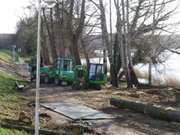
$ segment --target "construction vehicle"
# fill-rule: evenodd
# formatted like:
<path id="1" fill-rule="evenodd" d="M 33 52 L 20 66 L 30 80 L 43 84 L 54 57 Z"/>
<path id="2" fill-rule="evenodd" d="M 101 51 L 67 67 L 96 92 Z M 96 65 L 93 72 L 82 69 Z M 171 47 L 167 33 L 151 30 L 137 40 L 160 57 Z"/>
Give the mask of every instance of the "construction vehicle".
<path id="1" fill-rule="evenodd" d="M 41 77 L 40 81 L 46 83 L 50 82 L 49 81 L 49 77 L 50 67 L 48 66 L 41 66 L 40 69 L 40 79 Z M 31 76 L 30 78 L 31 80 L 32 81 L 36 79 L 36 64 L 29 64 Z"/>
<path id="2" fill-rule="evenodd" d="M 74 89 L 79 89 L 90 88 L 101 89 L 101 85 L 104 85 L 107 81 L 107 77 L 104 72 L 104 65 L 102 64 L 90 63 L 88 69 L 86 66 L 80 65 L 75 66 L 74 73 L 75 71 L 75 77 L 72 87 Z"/>
<path id="3" fill-rule="evenodd" d="M 50 80 L 53 80 L 56 85 L 63 84 L 61 83 L 65 82 L 69 85 L 73 83 L 74 79 L 73 63 L 73 60 L 70 58 L 58 58 L 56 61 L 56 63 L 54 67 L 52 68 L 50 68 L 49 75 L 48 75 Z"/>
<path id="4" fill-rule="evenodd" d="M 41 64 L 40 71 L 40 79 L 41 77 L 40 81 L 44 83 L 48 83 L 53 82 L 57 85 L 63 83 L 61 82 L 65 82 L 69 84 L 73 84 L 72 83 L 74 80 L 73 62 L 74 61 L 70 58 L 59 58 L 54 62 L 56 63 L 52 66 L 42 66 Z M 35 79 L 36 77 L 36 64 L 31 64 L 29 65 L 30 67 L 31 77 L 31 81 Z"/>
<path id="5" fill-rule="evenodd" d="M 52 82 L 54 82 L 55 85 L 57 85 L 65 83 L 72 86 L 73 89 L 79 89 L 90 88 L 101 89 L 101 85 L 104 85 L 107 81 L 107 77 L 104 72 L 104 65 L 102 64 L 90 63 L 89 65 L 89 69 L 88 67 L 83 65 L 79 65 L 73 66 L 73 59 L 69 58 L 58 58 L 55 63 L 54 66 L 42 66 L 40 69 L 41 82 L 47 83 Z M 32 78 L 35 78 L 36 70 L 35 65 L 31 67 L 34 69 L 32 73 Z"/>

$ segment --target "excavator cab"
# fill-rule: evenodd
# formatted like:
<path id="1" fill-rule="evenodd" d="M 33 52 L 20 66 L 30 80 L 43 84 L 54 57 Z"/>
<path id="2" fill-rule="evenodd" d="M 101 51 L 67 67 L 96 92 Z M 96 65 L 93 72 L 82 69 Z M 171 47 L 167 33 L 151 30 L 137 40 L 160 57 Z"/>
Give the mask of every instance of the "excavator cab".
<path id="1" fill-rule="evenodd" d="M 68 82 L 66 83 L 70 84 L 74 81 L 74 77 L 73 64 L 73 60 L 70 58 L 58 58 L 56 62 L 56 70 L 54 80 L 55 84 L 58 84 L 64 82 Z"/>
<path id="2" fill-rule="evenodd" d="M 91 87 L 92 86 L 96 88 L 96 89 L 100 89 L 101 87 L 101 85 L 103 85 L 107 82 L 107 78 L 105 73 L 104 72 L 104 65 L 102 64 L 90 63 L 89 70 L 89 77 L 88 75 L 89 79 L 89 83 Z"/>
<path id="3" fill-rule="evenodd" d="M 97 64 L 91 63 L 89 69 L 89 80 L 94 81 L 100 81 L 104 80 L 104 71 L 103 64 Z"/>
<path id="4" fill-rule="evenodd" d="M 75 80 L 73 84 L 73 89 L 79 89 L 83 88 L 82 89 L 86 88 L 101 89 L 101 85 L 103 85 L 107 82 L 106 79 L 107 81 L 106 77 L 107 78 L 104 72 L 104 68 L 103 64 L 90 63 L 89 68 L 89 69 L 82 65 L 77 65 L 74 70 L 75 72 Z"/>

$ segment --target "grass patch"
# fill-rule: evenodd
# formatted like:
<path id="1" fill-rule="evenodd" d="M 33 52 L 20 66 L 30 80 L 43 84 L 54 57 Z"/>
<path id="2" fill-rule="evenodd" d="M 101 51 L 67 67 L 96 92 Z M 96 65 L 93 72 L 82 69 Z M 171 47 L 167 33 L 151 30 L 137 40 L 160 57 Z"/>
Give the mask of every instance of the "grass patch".
<path id="1" fill-rule="evenodd" d="M 3 49 L 1 50 L 0 51 L 0 60 L 1 60 L 7 63 L 12 63 L 13 59 L 12 61 L 12 52 L 13 51 L 9 50 L 5 49 L 7 50 Z M 18 57 L 18 61 L 16 62 L 20 63 L 23 63 L 27 58 Z"/>
<path id="2" fill-rule="evenodd" d="M 27 102 L 20 92 L 17 91 L 15 87 L 15 81 L 18 80 L 22 80 L 20 76 L 16 75 L 13 75 L 5 71 L 1 70 L 0 71 L 0 123 L 1 121 L 1 120 L 8 119 L 17 120 L 19 116 L 19 114 L 23 109 L 25 105 Z M 13 129 L 9 129 L 1 127 L 0 130 L 0 135 L 29 135 L 27 132 Z M 4 50 L 0 50 L 0 60 L 6 63 L 12 63 L 12 53 L 10 50 L 6 50 L 2 49 Z"/>
<path id="3" fill-rule="evenodd" d="M 20 92 L 18 92 L 15 88 L 15 82 L 17 78 L 18 80 L 20 79 L 16 77 L 18 76 L 15 76 L 4 71 L 0 71 L 0 118 L 1 120 L 6 119 L 18 119 L 19 114 L 23 109 L 23 108 L 27 102 Z M 0 128 L 0 135 L 28 135 L 26 132 L 22 131 L 15 130 L 11 129 L 8 129 Z"/>
<path id="4" fill-rule="evenodd" d="M 23 106 L 24 102 L 25 102 L 23 97 L 15 88 L 15 83 L 16 77 L 3 71 L 0 71 L 0 119 L 7 118 L 16 118 L 19 113 L 20 109 L 21 111 L 21 106 Z"/>
<path id="5" fill-rule="evenodd" d="M 22 131 L 21 131 L 13 129 L 0 128 L 0 135 L 31 135 L 27 133 L 28 132 Z"/>
<path id="6" fill-rule="evenodd" d="M 10 50 L 0 50 L 0 59 L 5 62 L 10 63 L 12 62 L 12 54 Z"/>

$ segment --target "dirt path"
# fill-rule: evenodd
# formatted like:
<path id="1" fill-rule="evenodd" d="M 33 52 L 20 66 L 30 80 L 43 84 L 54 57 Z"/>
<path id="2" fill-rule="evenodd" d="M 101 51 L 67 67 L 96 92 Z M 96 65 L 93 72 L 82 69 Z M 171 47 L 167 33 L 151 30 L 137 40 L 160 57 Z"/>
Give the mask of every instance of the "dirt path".
<path id="1" fill-rule="evenodd" d="M 85 91 L 75 91 L 68 87 L 44 87 L 46 88 L 42 88 L 40 92 L 41 98 L 40 97 L 41 102 L 59 102 L 61 101 L 68 102 L 85 105 L 95 109 L 100 110 L 106 113 L 111 114 L 117 118 L 110 120 L 96 120 L 86 121 L 90 127 L 91 127 L 100 133 L 110 135 L 108 134 L 117 135 L 175 135 L 179 135 L 180 133 L 180 123 L 169 122 L 158 120 L 156 120 L 142 114 L 137 113 L 127 110 L 123 110 L 112 107 L 109 103 L 109 99 L 111 96 L 118 95 L 120 92 L 122 97 L 123 96 L 123 92 L 125 97 L 127 97 L 127 93 L 120 90 L 111 90 L 91 91 L 93 90 Z M 69 119 L 64 116 L 48 110 L 44 108 L 41 108 L 41 112 L 46 113 L 51 116 L 51 119 L 48 121 L 47 126 L 49 128 L 53 128 L 58 129 L 56 128 L 61 127 L 68 124 L 73 122 Z M 32 95 L 33 91 L 35 90 L 30 90 L 27 95 Z"/>

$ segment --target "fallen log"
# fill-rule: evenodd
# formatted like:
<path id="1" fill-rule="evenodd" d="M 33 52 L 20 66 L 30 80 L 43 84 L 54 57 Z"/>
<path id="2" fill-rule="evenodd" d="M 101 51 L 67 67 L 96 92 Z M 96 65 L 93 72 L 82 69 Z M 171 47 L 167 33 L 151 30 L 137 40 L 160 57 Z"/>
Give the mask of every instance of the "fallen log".
<path id="1" fill-rule="evenodd" d="M 111 98 L 110 100 L 110 104 L 119 108 L 125 109 L 129 109 L 139 113 L 143 113 L 149 115 L 151 117 L 163 120 L 170 121 L 180 122 L 180 111 L 178 111 L 171 109 L 169 110 L 168 108 L 164 108 L 161 106 L 154 105 L 150 104 L 137 101 L 123 100 L 125 99 L 115 98 Z"/>
<path id="2" fill-rule="evenodd" d="M 26 131 L 26 132 L 34 134 L 34 128 L 28 126 L 24 126 L 15 124 L 11 124 L 4 122 L 1 121 L 0 126 L 1 127 L 9 129 L 13 129 L 22 130 Z M 40 129 L 39 132 L 40 134 L 45 135 L 65 135 L 65 132 L 61 130 L 59 131 L 54 131 L 46 129 Z"/>

